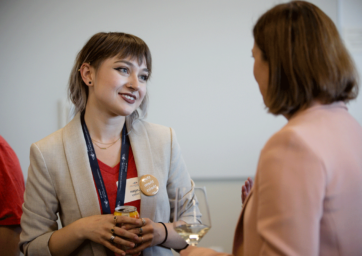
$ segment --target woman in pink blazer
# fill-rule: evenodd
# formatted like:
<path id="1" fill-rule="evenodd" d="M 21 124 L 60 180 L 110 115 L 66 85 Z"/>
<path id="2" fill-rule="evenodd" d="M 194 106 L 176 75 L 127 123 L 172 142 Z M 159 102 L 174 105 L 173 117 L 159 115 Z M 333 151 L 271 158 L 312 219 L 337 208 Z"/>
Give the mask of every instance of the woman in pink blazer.
<path id="1" fill-rule="evenodd" d="M 329 255 L 362 255 L 362 126 L 349 114 L 345 103 L 356 97 L 358 92 L 357 77 L 354 65 L 344 46 L 333 22 L 315 5 L 302 1 L 294 1 L 289 3 L 277 5 L 259 18 L 253 30 L 255 43 L 252 51 L 254 59 L 254 75 L 268 111 L 275 115 L 283 115 L 288 119 L 288 123 L 269 139 L 261 152 L 253 187 L 245 201 L 235 233 L 233 249 L 233 255 Z M 181 256 L 224 255 L 205 248 L 190 247 L 181 253 Z"/>

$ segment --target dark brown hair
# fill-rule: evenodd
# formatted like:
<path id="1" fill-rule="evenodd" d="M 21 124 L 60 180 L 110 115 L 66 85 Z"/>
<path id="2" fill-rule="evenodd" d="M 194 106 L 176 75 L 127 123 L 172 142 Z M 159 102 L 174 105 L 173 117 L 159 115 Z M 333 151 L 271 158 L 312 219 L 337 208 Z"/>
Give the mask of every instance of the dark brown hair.
<path id="1" fill-rule="evenodd" d="M 342 101 L 346 102 L 357 97 L 358 92 L 357 73 L 353 62 L 346 49 L 332 20 L 316 6 L 304 1 L 291 1 L 293 2 L 278 5 L 268 11 L 259 18 L 253 30 L 255 44 L 261 49 L 264 59 L 269 63 L 269 84 L 264 102 L 271 113 L 291 115 L 300 109 L 307 107 L 315 100 L 319 100 L 323 104 L 329 104 L 336 101 Z"/>
<path id="2" fill-rule="evenodd" d="M 143 40 L 135 36 L 130 34 L 114 32 L 107 33 L 98 33 L 92 36 L 78 54 L 76 58 L 75 63 L 71 72 L 69 80 L 68 94 L 69 98 L 75 107 L 74 113 L 82 112 L 85 109 L 88 97 L 88 87 L 82 79 L 79 69 L 83 63 L 89 63 L 97 70 L 100 64 L 106 59 L 111 58 L 116 56 L 122 59 L 130 57 L 136 58 L 139 64 L 141 64 L 145 60 L 149 73 L 149 77 L 151 76 L 152 66 L 152 60 L 149 48 Z M 148 103 L 148 95 L 147 92 L 142 102 L 139 108 L 142 110 L 142 116 L 146 116 Z M 140 113 L 136 110 L 128 117 L 131 118 L 131 123 L 136 119 L 140 117 Z"/>

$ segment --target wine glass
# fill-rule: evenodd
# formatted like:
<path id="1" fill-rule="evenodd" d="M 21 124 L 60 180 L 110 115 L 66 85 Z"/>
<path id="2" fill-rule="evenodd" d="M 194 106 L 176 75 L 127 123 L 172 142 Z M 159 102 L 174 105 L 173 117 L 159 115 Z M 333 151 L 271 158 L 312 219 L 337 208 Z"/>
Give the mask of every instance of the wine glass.
<path id="1" fill-rule="evenodd" d="M 174 229 L 187 243 L 191 245 L 196 246 L 198 243 L 211 227 L 211 222 L 208 203 L 206 193 L 205 187 L 195 187 L 194 190 L 190 190 L 190 188 L 181 187 L 176 189 L 175 205 L 174 214 Z"/>

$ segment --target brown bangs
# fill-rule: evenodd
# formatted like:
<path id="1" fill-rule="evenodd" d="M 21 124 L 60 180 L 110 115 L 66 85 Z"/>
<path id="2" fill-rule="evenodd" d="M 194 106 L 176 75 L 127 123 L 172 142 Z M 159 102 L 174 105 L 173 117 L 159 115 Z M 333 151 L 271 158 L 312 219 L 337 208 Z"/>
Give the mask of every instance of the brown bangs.
<path id="1" fill-rule="evenodd" d="M 92 46 L 92 49 L 88 49 L 88 51 L 84 51 L 84 53 L 88 52 L 88 56 L 84 56 L 84 61 L 81 63 L 88 62 L 97 69 L 102 62 L 103 61 L 108 58 L 112 58 L 116 56 L 121 59 L 128 58 L 133 58 L 137 59 L 139 65 L 145 60 L 147 67 L 149 71 L 149 76 L 151 75 L 152 67 L 152 60 L 150 51 L 148 47 L 145 42 L 141 39 L 133 35 L 122 33 L 112 32 L 110 33 L 99 33 L 94 35 L 87 43 L 84 48 L 88 48 L 87 45 Z"/>
<path id="2" fill-rule="evenodd" d="M 79 69 L 84 63 L 88 63 L 95 68 L 96 72 L 101 63 L 108 58 L 118 57 L 121 59 L 127 58 L 136 59 L 140 66 L 145 60 L 148 71 L 148 77 L 151 77 L 152 67 L 152 60 L 150 51 L 146 43 L 138 37 L 130 34 L 115 32 L 105 33 L 98 33 L 92 36 L 78 54 L 70 75 L 69 79 L 68 94 L 69 98 L 75 107 L 74 114 L 82 111 L 85 109 L 88 97 L 88 86 L 83 81 Z M 139 118 L 143 118 L 147 115 L 148 95 L 146 92 L 146 96 L 140 106 L 141 116 L 138 110 L 134 111 L 129 117 L 131 119 L 131 123 Z"/>

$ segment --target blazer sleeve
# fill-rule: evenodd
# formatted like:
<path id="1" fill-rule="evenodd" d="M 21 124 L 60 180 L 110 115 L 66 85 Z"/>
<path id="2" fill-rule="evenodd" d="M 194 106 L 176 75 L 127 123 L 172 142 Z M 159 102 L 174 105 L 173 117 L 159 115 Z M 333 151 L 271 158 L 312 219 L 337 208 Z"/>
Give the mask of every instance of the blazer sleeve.
<path id="1" fill-rule="evenodd" d="M 46 163 L 42 154 L 39 148 L 36 144 L 32 144 L 30 151 L 30 164 L 24 197 L 23 212 L 21 219 L 22 232 L 20 236 L 20 249 L 25 255 L 51 256 L 48 245 L 49 240 L 54 231 L 58 229 L 57 221 L 58 201 Z"/>
<path id="2" fill-rule="evenodd" d="M 186 222 L 191 222 L 192 218 L 187 217 L 187 213 L 193 210 L 194 205 L 190 204 L 194 194 L 194 183 L 191 179 L 187 170 L 186 165 L 182 156 L 180 147 L 177 141 L 176 135 L 174 130 L 170 127 L 171 137 L 171 155 L 169 171 L 169 175 L 167 185 L 167 189 L 169 198 L 171 213 L 170 211 L 171 222 L 174 216 L 175 204 L 175 193 L 177 187 L 186 187 L 189 192 L 184 196 L 183 200 L 185 200 L 185 206 L 184 213 L 180 219 Z"/>
<path id="3" fill-rule="evenodd" d="M 318 255 L 319 251 L 320 219 L 321 220 L 323 208 L 323 203 L 325 192 L 326 176 L 323 162 L 313 150 L 312 145 L 307 145 L 303 139 L 293 130 L 288 130 L 278 133 L 271 138 L 263 150 L 261 154 L 258 166 L 257 183 L 258 183 L 257 194 L 257 231 L 264 241 L 259 255 Z"/>

